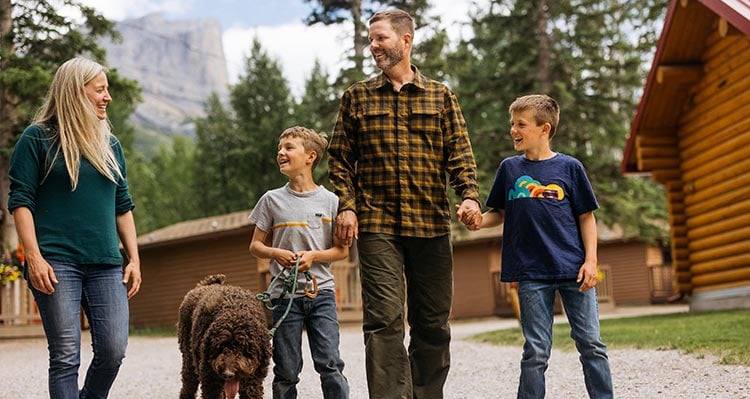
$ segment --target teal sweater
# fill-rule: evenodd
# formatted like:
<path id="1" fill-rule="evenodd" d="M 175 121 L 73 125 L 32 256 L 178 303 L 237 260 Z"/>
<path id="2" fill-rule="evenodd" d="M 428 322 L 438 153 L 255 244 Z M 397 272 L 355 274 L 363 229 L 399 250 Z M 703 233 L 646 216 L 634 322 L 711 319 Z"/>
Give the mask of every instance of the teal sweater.
<path id="1" fill-rule="evenodd" d="M 71 191 L 71 183 L 61 151 L 48 177 L 43 178 L 59 144 L 51 131 L 42 129 L 40 125 L 30 125 L 22 134 L 11 156 L 9 170 L 10 190 L 8 208 L 11 213 L 19 207 L 27 207 L 33 214 L 37 239 L 41 252 L 45 259 L 82 264 L 97 264 L 122 265 L 123 259 L 120 251 L 115 217 L 135 208 L 127 186 L 126 167 L 121 145 L 115 137 L 111 136 L 110 142 L 124 178 L 116 184 L 99 173 L 85 158 L 81 159 L 78 185 L 75 191 Z"/>

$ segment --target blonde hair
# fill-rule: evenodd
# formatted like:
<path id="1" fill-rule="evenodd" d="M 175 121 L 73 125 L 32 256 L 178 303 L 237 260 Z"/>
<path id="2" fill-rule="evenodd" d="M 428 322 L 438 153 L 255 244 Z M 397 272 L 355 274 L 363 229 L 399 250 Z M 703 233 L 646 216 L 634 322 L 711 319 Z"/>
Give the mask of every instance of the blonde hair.
<path id="1" fill-rule="evenodd" d="M 313 171 L 325 153 L 327 146 L 327 135 L 324 133 L 319 133 L 312 129 L 300 126 L 296 126 L 285 129 L 280 135 L 279 140 L 287 138 L 298 138 L 302 139 L 302 143 L 305 151 L 310 152 L 314 151 L 317 155 L 312 165 Z"/>
<path id="2" fill-rule="evenodd" d="M 550 140 L 555 135 L 557 127 L 559 123 L 559 117 L 560 111 L 558 103 L 550 96 L 543 94 L 533 94 L 516 98 L 509 108 L 509 113 L 531 110 L 535 111 L 535 121 L 538 127 L 545 123 L 550 123 L 551 127 L 549 135 Z"/>
<path id="3" fill-rule="evenodd" d="M 368 21 L 369 25 L 370 25 L 381 20 L 386 20 L 390 23 L 394 31 L 400 35 L 408 33 L 413 39 L 415 30 L 414 26 L 415 24 L 413 18 L 405 11 L 398 9 L 394 9 L 392 10 L 386 10 L 375 13 Z"/>
<path id="4" fill-rule="evenodd" d="M 102 73 L 106 73 L 106 69 L 98 63 L 82 57 L 76 57 L 65 62 L 57 70 L 44 101 L 35 118 L 34 123 L 47 126 L 53 129 L 53 140 L 59 140 L 59 144 L 45 174 L 45 179 L 52 170 L 61 150 L 70 179 L 72 191 L 77 188 L 81 159 L 82 155 L 104 176 L 115 183 L 123 177 L 120 167 L 110 144 L 112 134 L 108 119 L 100 120 L 87 96 L 85 86 Z"/>

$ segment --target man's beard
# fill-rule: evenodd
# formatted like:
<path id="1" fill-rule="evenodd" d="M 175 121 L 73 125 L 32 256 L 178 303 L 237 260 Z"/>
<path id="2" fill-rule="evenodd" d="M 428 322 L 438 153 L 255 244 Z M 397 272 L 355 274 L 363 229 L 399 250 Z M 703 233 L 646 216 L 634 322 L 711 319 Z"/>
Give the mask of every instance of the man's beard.
<path id="1" fill-rule="evenodd" d="M 404 56 L 403 48 L 399 47 L 395 47 L 391 49 L 384 49 L 381 51 L 385 56 L 385 58 L 379 60 L 375 58 L 376 66 L 383 71 L 386 71 L 392 68 L 396 65 L 403 60 Z"/>

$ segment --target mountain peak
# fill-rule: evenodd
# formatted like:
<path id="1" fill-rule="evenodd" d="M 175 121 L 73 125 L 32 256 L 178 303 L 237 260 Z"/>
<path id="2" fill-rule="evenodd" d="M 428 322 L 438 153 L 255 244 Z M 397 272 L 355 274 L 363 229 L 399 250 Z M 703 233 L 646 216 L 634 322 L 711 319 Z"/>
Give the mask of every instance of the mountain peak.
<path id="1" fill-rule="evenodd" d="M 138 127 L 160 131 L 170 135 L 179 134 L 193 135 L 195 130 L 193 119 L 204 115 L 204 104 L 211 93 L 216 92 L 222 100 L 228 96 L 228 74 L 223 48 L 221 27 L 219 21 L 212 19 L 182 20 L 167 21 L 161 13 L 152 13 L 139 18 L 124 20 L 116 23 L 116 29 L 122 34 L 122 41 L 116 44 L 108 40 L 101 43 L 107 52 L 107 64 L 116 69 L 124 77 L 138 81 L 142 89 L 143 101 L 136 109 L 132 119 Z"/>

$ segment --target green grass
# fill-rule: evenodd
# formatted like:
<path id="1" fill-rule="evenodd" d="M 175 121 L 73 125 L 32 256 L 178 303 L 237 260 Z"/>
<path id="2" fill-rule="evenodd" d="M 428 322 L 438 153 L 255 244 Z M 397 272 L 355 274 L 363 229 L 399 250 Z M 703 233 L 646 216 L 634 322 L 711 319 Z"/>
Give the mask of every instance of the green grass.
<path id="1" fill-rule="evenodd" d="M 745 310 L 684 313 L 601 320 L 601 336 L 608 348 L 627 348 L 677 350 L 684 353 L 702 357 L 708 354 L 718 357 L 718 363 L 750 366 L 750 310 Z M 520 328 L 514 328 L 483 333 L 473 336 L 471 340 L 499 345 L 522 346 L 524 341 Z M 569 351 L 576 350 L 570 335 L 569 324 L 555 324 L 553 328 L 553 348 Z"/>
<path id="2" fill-rule="evenodd" d="M 129 333 L 130 336 L 155 337 L 177 337 L 176 327 L 171 328 L 161 327 L 154 327 L 142 328 L 136 329 L 131 326 Z"/>

